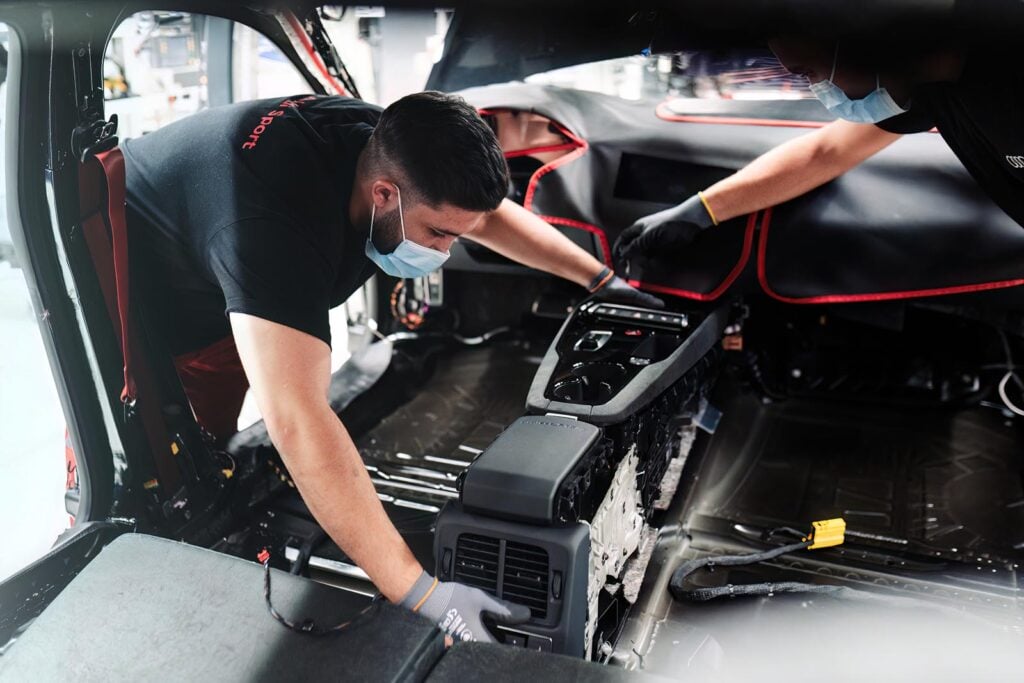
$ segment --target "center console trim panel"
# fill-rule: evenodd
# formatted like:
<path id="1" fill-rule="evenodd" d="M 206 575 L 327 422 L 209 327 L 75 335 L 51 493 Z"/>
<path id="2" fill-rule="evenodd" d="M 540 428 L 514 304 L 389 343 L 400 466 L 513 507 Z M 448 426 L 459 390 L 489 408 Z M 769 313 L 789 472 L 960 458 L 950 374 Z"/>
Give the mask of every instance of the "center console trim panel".
<path id="1" fill-rule="evenodd" d="M 545 354 L 529 390 L 527 401 L 527 410 L 534 413 L 557 413 L 578 418 L 598 426 L 606 426 L 621 422 L 647 405 L 681 377 L 721 339 L 728 317 L 728 306 L 721 306 L 710 311 L 680 346 L 668 357 L 644 367 L 625 387 L 606 402 L 596 405 L 570 403 L 547 398 L 544 393 L 560 360 L 556 345 L 565 332 L 584 311 L 585 304 L 569 316 Z M 658 311 L 637 308 L 633 310 L 654 313 Z M 619 305 L 615 308 L 632 308 Z"/>

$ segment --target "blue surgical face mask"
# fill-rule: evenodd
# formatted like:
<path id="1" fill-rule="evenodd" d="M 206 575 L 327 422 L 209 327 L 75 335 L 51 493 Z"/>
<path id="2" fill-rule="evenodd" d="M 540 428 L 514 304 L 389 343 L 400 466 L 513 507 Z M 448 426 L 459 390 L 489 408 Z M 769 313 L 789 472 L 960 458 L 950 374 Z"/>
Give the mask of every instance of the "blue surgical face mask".
<path id="1" fill-rule="evenodd" d="M 375 203 L 371 205 L 371 219 L 370 232 L 365 245 L 365 254 L 386 273 L 395 277 L 408 278 L 421 277 L 441 267 L 449 257 L 450 253 L 434 250 L 407 239 L 405 235 L 404 222 L 400 191 L 396 185 L 396 190 L 400 223 L 402 231 L 402 240 L 394 250 L 387 254 L 381 254 L 372 241 L 375 212 Z"/>
<path id="2" fill-rule="evenodd" d="M 810 90 L 822 103 L 828 109 L 845 120 L 862 123 L 877 123 L 907 111 L 896 104 L 886 89 L 881 87 L 876 74 L 876 89 L 863 98 L 851 99 L 833 82 L 838 59 L 838 45 L 837 43 L 832 72 L 828 80 L 810 84 Z"/>

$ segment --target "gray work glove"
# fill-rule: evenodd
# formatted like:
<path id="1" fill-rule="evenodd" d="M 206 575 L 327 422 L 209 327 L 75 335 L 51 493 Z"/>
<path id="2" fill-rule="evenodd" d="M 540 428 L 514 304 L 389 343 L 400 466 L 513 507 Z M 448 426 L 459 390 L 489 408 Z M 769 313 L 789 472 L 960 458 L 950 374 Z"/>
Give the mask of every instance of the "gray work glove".
<path id="1" fill-rule="evenodd" d="M 400 603 L 404 607 L 417 612 L 437 623 L 438 627 L 455 640 L 493 642 L 494 638 L 484 625 L 481 618 L 485 613 L 497 623 L 510 625 L 523 623 L 531 617 L 529 608 L 500 600 L 478 589 L 452 582 L 440 582 L 424 571 Z"/>
<path id="2" fill-rule="evenodd" d="M 716 224 L 700 197 L 696 194 L 677 206 L 640 218 L 619 235 L 612 250 L 618 263 L 624 263 L 633 256 L 641 254 L 651 256 L 658 253 L 676 251 L 687 245 L 702 231 Z"/>
<path id="3" fill-rule="evenodd" d="M 619 276 L 611 274 L 610 270 L 605 268 L 597 279 L 605 276 L 595 288 L 590 290 L 595 299 L 599 300 L 648 308 L 664 308 L 664 303 L 660 298 L 636 289 Z"/>

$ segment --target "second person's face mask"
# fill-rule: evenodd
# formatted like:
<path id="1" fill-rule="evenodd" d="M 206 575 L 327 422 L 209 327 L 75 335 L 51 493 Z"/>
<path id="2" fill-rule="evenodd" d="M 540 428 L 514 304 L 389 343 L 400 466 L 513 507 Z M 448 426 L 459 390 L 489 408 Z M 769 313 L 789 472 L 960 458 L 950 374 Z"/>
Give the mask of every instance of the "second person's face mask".
<path id="1" fill-rule="evenodd" d="M 876 74 L 876 88 L 865 97 L 858 99 L 850 99 L 844 91 L 833 83 L 838 61 L 838 45 L 837 43 L 832 72 L 828 80 L 810 84 L 810 90 L 822 103 L 828 109 L 845 120 L 861 123 L 877 123 L 907 111 L 896 104 L 886 89 L 880 86 Z"/>
<path id="2" fill-rule="evenodd" d="M 370 232 L 365 245 L 365 254 L 386 273 L 395 277 L 408 278 L 421 277 L 441 267 L 449 257 L 449 252 L 442 252 L 426 247 L 406 238 L 404 226 L 404 219 L 400 191 L 396 184 L 399 217 L 403 238 L 396 248 L 389 253 L 383 255 L 372 242 L 375 214 L 375 203 L 371 203 L 371 219 Z"/>

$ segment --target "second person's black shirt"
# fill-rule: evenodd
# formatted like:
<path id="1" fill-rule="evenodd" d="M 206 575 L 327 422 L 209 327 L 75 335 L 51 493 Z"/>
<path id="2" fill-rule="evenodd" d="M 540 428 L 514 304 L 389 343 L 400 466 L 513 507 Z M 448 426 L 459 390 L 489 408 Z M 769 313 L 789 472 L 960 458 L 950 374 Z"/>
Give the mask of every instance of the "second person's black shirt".
<path id="1" fill-rule="evenodd" d="M 909 111 L 876 124 L 882 129 L 895 133 L 912 133 L 926 131 L 935 127 L 979 184 L 1010 217 L 1024 227 L 1024 67 L 1024 60 L 1020 56 L 975 46 L 968 50 L 960 78 L 955 82 L 939 82 L 923 84 L 913 90 Z"/>
<path id="2" fill-rule="evenodd" d="M 230 334 L 227 312 L 246 313 L 297 329 L 330 343 L 328 312 L 360 287 L 375 269 L 363 253 L 367 230 L 350 224 L 348 210 L 357 161 L 379 118 L 380 108 L 352 98 L 301 95 L 235 104 L 204 111 L 125 144 L 129 236 L 133 288 L 143 288 L 146 319 L 176 355 L 201 348 Z"/>

